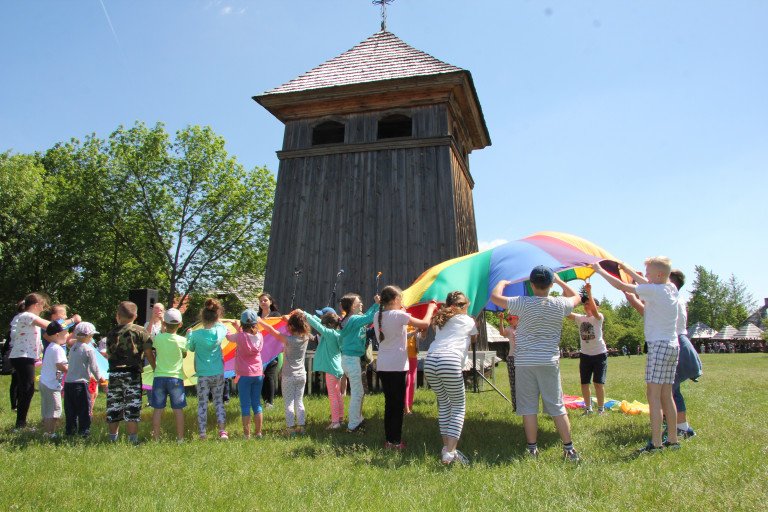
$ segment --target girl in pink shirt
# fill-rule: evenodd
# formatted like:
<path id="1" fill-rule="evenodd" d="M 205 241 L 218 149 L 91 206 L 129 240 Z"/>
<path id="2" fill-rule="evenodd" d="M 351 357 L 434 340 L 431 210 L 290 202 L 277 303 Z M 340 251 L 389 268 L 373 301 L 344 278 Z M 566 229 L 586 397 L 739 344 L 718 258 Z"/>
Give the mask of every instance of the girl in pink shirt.
<path id="1" fill-rule="evenodd" d="M 263 369 L 261 355 L 261 351 L 263 347 L 263 337 L 258 328 L 258 313 L 250 308 L 241 313 L 240 325 L 237 333 L 227 335 L 227 340 L 236 344 L 235 367 L 235 373 L 238 378 L 238 386 L 244 435 L 246 439 L 251 438 L 251 410 L 253 410 L 254 429 L 256 438 L 262 438 L 261 430 L 263 417 L 261 403 L 261 391 L 263 383 Z"/>

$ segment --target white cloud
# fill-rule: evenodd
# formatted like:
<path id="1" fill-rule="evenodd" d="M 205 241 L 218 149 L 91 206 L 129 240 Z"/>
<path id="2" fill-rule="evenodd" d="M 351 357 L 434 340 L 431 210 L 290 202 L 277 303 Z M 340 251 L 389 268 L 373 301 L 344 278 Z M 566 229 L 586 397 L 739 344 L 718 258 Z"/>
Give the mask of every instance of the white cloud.
<path id="1" fill-rule="evenodd" d="M 220 10 L 220 14 L 225 15 L 227 15 L 231 13 L 232 9 L 232 7 L 230 6 L 225 6 Z"/>
<path id="2" fill-rule="evenodd" d="M 489 242 L 479 241 L 479 252 L 482 252 L 504 244 L 509 242 L 504 239 L 496 239 Z"/>

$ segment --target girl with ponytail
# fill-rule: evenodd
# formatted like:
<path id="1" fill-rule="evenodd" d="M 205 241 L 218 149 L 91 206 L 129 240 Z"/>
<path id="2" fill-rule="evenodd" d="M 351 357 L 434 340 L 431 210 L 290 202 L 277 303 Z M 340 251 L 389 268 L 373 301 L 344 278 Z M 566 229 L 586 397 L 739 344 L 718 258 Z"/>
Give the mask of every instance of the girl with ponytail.
<path id="1" fill-rule="evenodd" d="M 35 362 L 42 358 L 42 352 L 41 329 L 46 329 L 50 322 L 40 317 L 41 313 L 47 308 L 47 299 L 38 293 L 31 293 L 23 300 L 23 306 L 20 304 L 18 309 L 19 313 L 12 322 L 11 335 L 12 348 L 9 355 L 10 361 L 17 375 L 18 390 L 16 430 L 34 430 L 34 427 L 27 427 L 27 415 L 35 390 Z"/>
<path id="2" fill-rule="evenodd" d="M 385 447 L 400 450 L 406 446 L 401 439 L 406 389 L 406 376 L 408 368 L 407 335 L 407 327 L 410 326 L 424 330 L 428 328 L 437 305 L 430 302 L 424 319 L 414 318 L 403 310 L 401 289 L 395 286 L 387 286 L 381 291 L 379 312 L 374 315 L 374 330 L 379 343 L 377 363 L 377 374 L 381 380 L 385 398 Z"/>
<path id="3" fill-rule="evenodd" d="M 463 426 L 465 411 L 465 389 L 463 375 L 463 369 L 470 341 L 474 342 L 478 332 L 474 319 L 467 314 L 470 302 L 461 291 L 455 291 L 448 294 L 445 303 L 434 316 L 436 336 L 429 349 L 425 363 L 424 374 L 429 385 L 435 392 L 437 400 L 439 425 L 443 443 L 441 458 L 443 464 L 448 465 L 454 462 L 467 465 L 468 459 L 456 449 Z"/>
<path id="4" fill-rule="evenodd" d="M 228 330 L 219 320 L 224 310 L 216 299 L 207 298 L 204 307 L 200 313 L 203 328 L 188 332 L 187 349 L 195 353 L 195 366 L 198 378 L 197 386 L 198 404 L 198 422 L 201 441 L 207 438 L 207 412 L 209 392 L 212 393 L 219 431 L 219 438 L 227 441 L 228 435 L 225 429 L 226 414 L 223 401 L 223 393 L 225 384 L 223 358 L 221 346 L 222 339 L 227 335 Z"/>

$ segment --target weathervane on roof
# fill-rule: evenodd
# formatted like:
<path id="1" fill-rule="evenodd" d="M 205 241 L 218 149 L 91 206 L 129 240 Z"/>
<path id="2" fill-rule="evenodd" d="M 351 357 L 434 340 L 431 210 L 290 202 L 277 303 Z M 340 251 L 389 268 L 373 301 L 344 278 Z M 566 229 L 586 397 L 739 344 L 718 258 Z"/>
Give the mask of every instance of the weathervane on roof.
<path id="1" fill-rule="evenodd" d="M 372 0 L 372 4 L 376 5 L 380 5 L 381 9 L 381 15 L 382 19 L 381 26 L 382 31 L 386 31 L 386 5 L 391 3 L 395 0 Z"/>

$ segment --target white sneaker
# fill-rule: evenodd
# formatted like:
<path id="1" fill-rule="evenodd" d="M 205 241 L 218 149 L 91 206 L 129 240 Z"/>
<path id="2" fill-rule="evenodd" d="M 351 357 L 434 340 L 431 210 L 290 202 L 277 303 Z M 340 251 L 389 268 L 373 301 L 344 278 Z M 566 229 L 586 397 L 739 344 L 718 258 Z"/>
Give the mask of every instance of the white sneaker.
<path id="1" fill-rule="evenodd" d="M 441 458 L 442 464 L 447 465 L 454 463 L 461 465 L 468 465 L 469 461 L 467 457 L 461 452 L 457 450 L 451 452 L 447 451 L 447 447 L 443 447 Z"/>

